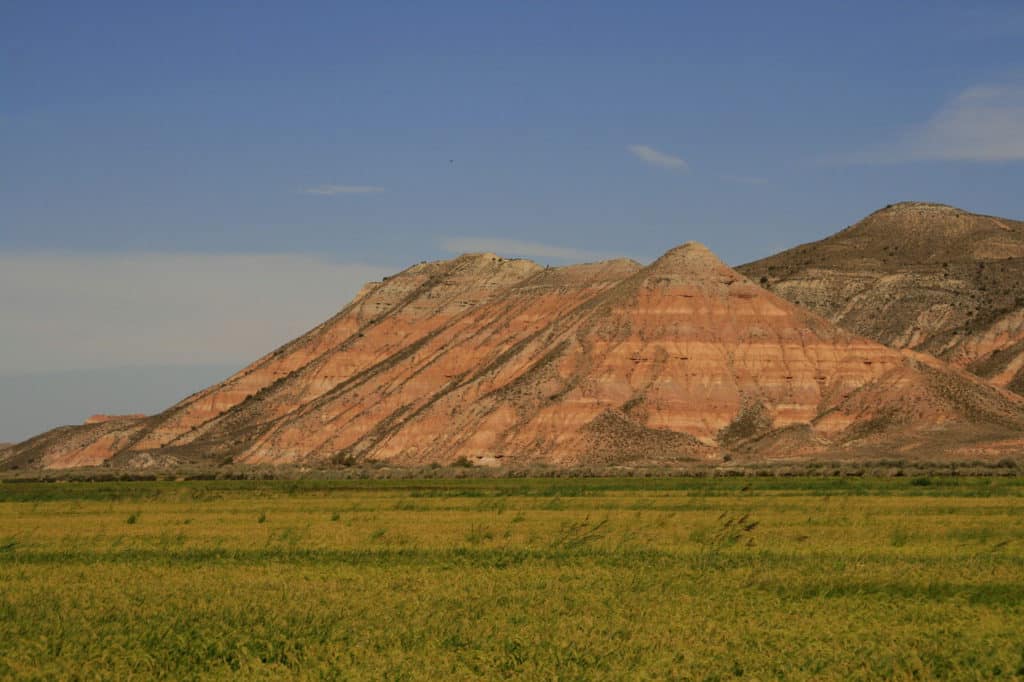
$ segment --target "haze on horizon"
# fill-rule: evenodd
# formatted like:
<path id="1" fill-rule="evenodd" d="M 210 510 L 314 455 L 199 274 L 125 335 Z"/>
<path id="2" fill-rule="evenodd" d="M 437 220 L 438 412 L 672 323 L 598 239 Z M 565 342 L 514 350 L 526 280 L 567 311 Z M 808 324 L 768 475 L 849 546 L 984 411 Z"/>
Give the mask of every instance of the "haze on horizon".
<path id="1" fill-rule="evenodd" d="M 685 240 L 701 241 L 733 265 L 833 233 L 885 204 L 903 200 L 936 201 L 1010 218 L 1024 218 L 1024 6 L 1014 2 L 782 3 L 739 2 L 717 7 L 665 2 L 596 7 L 591 3 L 265 3 L 180 2 L 157 9 L 134 3 L 36 2 L 0 8 L 4 65 L 0 75 L 0 441 L 17 440 L 96 412 L 153 411 L 217 380 L 341 309 L 366 280 L 466 250 L 487 250 L 553 264 L 616 256 L 648 261 Z"/>

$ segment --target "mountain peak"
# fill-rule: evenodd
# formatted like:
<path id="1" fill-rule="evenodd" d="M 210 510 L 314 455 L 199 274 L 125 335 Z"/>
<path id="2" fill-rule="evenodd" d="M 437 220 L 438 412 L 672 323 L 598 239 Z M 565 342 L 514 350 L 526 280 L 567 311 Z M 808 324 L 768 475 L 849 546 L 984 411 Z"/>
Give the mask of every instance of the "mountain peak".
<path id="1" fill-rule="evenodd" d="M 692 241 L 688 241 L 665 252 L 656 262 L 666 261 L 676 263 L 702 264 L 711 266 L 718 265 L 725 265 L 721 261 L 710 249 L 700 242 Z"/>
<path id="2" fill-rule="evenodd" d="M 871 242 L 857 247 L 898 246 L 905 240 L 916 242 L 928 252 L 942 251 L 949 248 L 952 240 L 965 240 L 969 242 L 999 232 L 1014 232 L 1008 223 L 1015 222 L 975 213 L 946 204 L 912 201 L 907 201 L 889 205 L 874 212 L 853 226 L 835 236 L 845 235 L 858 236 Z M 963 251 L 963 246 L 956 246 L 954 256 Z M 951 255 L 943 255 L 942 260 L 948 260 Z"/>
<path id="3" fill-rule="evenodd" d="M 933 202 L 911 201 L 903 201 L 885 206 L 874 213 L 890 212 L 891 213 L 914 212 L 951 213 L 963 213 L 963 210 L 951 205 Z"/>
<path id="4" fill-rule="evenodd" d="M 509 282 L 529 275 L 536 271 L 541 270 L 541 266 L 530 260 L 505 258 L 490 252 L 464 253 L 448 260 L 430 261 L 422 261 L 399 274 L 411 274 L 415 276 L 431 276 L 448 277 L 452 276 L 487 277 L 497 276 L 504 279 L 511 278 Z"/>
<path id="5" fill-rule="evenodd" d="M 492 265 L 519 264 L 528 264 L 539 267 L 536 263 L 527 259 L 507 258 L 498 255 L 492 252 L 471 252 L 461 254 L 447 262 L 456 265 L 475 267 L 484 267 Z"/>
<path id="6" fill-rule="evenodd" d="M 689 241 L 668 251 L 649 266 L 648 271 L 661 276 L 670 276 L 680 281 L 688 281 L 695 283 L 719 281 L 723 276 L 733 281 L 743 278 L 703 244 L 695 241 Z"/>

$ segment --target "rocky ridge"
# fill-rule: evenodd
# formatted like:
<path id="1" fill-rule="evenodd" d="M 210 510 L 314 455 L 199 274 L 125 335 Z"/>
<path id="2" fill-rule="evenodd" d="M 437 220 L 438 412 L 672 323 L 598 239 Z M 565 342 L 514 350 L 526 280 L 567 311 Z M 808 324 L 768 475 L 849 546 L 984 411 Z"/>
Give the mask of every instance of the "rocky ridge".
<path id="1" fill-rule="evenodd" d="M 144 419 L 148 415 L 142 414 L 112 415 L 108 414 L 94 414 L 86 419 L 83 423 L 86 425 L 103 423 L 113 421 L 126 421 Z"/>

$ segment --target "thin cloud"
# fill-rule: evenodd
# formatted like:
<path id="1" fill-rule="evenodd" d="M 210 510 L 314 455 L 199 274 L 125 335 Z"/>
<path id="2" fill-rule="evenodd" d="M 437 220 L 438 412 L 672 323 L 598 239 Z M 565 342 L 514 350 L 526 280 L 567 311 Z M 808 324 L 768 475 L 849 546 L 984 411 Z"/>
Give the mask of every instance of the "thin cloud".
<path id="1" fill-rule="evenodd" d="M 450 253 L 485 252 L 491 252 L 506 256 L 560 260 L 565 261 L 587 261 L 600 260 L 602 255 L 594 252 L 539 243 L 498 238 L 478 237 L 447 237 L 441 239 L 441 248 Z"/>
<path id="2" fill-rule="evenodd" d="M 381 278 L 389 269 L 358 263 L 336 263 L 308 254 L 98 253 L 0 252 L 0 318 L 4 323 L 0 343 L 0 372 L 80 369 L 140 365 L 178 365 L 247 363 L 318 324 L 346 305 L 366 281 Z"/>
<path id="3" fill-rule="evenodd" d="M 384 192 L 384 188 L 379 186 L 359 185 L 323 185 L 302 190 L 305 194 L 326 196 L 344 194 L 363 194 Z"/>
<path id="4" fill-rule="evenodd" d="M 849 160 L 855 163 L 894 163 L 910 161 L 958 161 L 991 162 L 1024 160 L 1024 85 L 1004 85 L 977 86 L 965 90 L 948 102 L 926 121 L 905 133 L 901 138 L 892 143 L 852 156 Z"/>
<path id="5" fill-rule="evenodd" d="M 646 145 L 634 144 L 627 147 L 628 151 L 638 158 L 652 165 L 670 169 L 688 170 L 688 164 L 684 159 L 655 149 Z"/>

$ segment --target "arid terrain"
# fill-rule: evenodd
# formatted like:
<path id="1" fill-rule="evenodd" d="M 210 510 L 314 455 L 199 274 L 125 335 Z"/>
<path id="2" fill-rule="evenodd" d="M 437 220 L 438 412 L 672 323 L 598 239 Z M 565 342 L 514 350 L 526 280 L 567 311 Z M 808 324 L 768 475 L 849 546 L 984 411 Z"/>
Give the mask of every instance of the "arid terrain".
<path id="1" fill-rule="evenodd" d="M 408 467 L 464 461 L 484 465 L 543 463 L 556 466 L 646 464 L 734 459 L 909 457 L 939 459 L 994 459 L 1017 453 L 1024 443 L 1024 401 L 1019 394 L 1024 334 L 1024 223 L 971 214 L 943 205 L 908 203 L 887 207 L 835 236 L 732 270 L 702 245 L 687 242 L 645 267 L 627 259 L 553 268 L 485 253 L 419 265 L 370 284 L 336 316 L 232 376 L 157 415 L 92 416 L 83 426 L 60 428 L 8 449 L 0 457 L 8 467 L 68 468 L 103 464 L 141 468 L 189 463 L 348 465 L 372 460 Z"/>
<path id="2" fill-rule="evenodd" d="M 906 202 L 880 209 L 855 225 L 823 240 L 799 246 L 738 268 L 743 274 L 786 299 L 810 309 L 849 330 L 896 348 L 908 348 L 928 353 L 1024 395 L 1024 222 L 971 213 L 941 204 Z"/>

